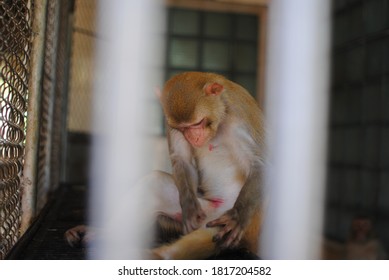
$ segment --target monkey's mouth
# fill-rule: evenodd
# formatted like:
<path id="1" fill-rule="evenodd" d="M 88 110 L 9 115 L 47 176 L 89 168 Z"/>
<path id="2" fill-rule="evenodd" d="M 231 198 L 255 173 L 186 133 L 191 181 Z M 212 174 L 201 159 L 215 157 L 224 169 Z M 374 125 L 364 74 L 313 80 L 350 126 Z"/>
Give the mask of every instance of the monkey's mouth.
<path id="1" fill-rule="evenodd" d="M 204 136 L 203 135 L 203 130 L 197 131 L 192 130 L 186 133 L 185 132 L 185 137 L 188 142 L 193 146 L 197 148 L 199 148 L 203 146 L 205 144 L 206 140 Z"/>
<path id="2" fill-rule="evenodd" d="M 203 146 L 206 142 L 207 140 L 205 128 L 206 123 L 206 119 L 204 118 L 199 122 L 189 126 L 184 129 L 183 133 L 186 139 L 191 145 L 195 147 L 199 147 Z"/>

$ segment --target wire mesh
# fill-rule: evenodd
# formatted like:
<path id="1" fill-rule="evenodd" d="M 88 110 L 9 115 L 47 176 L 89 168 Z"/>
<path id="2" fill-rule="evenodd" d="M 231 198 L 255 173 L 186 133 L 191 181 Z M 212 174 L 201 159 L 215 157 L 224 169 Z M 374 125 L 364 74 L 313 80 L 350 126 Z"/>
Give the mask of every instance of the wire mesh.
<path id="1" fill-rule="evenodd" d="M 19 236 L 19 231 L 21 211 L 21 200 L 20 179 L 23 163 L 25 132 L 25 123 L 27 107 L 29 71 L 29 60 L 31 47 L 32 27 L 32 1 L 22 0 L 0 0 L 0 120 L 0 259 L 3 259 L 7 253 L 17 241 Z"/>

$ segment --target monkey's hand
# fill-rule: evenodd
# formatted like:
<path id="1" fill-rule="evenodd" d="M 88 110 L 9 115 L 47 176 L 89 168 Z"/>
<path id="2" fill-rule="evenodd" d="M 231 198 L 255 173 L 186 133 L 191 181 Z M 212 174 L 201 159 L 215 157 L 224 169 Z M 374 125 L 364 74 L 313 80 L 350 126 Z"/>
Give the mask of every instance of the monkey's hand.
<path id="1" fill-rule="evenodd" d="M 220 226 L 221 228 L 219 232 L 213 237 L 213 241 L 219 243 L 221 248 L 229 248 L 238 247 L 239 243 L 243 236 L 244 231 L 244 227 L 242 224 L 242 220 L 240 219 L 238 211 L 234 207 L 225 213 L 219 218 L 214 220 L 207 223 L 206 227 L 213 227 Z"/>
<path id="2" fill-rule="evenodd" d="M 182 209 L 182 216 L 184 228 L 184 234 L 190 233 L 191 232 L 199 228 L 202 224 L 206 217 L 205 213 L 202 209 L 197 199 L 192 199 L 183 204 Z"/>

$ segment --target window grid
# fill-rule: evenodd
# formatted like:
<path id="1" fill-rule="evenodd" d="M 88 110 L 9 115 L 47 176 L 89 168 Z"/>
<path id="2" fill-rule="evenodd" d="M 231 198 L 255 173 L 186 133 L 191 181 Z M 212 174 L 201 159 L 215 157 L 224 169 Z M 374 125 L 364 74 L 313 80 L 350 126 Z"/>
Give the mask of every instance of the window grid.
<path id="1" fill-rule="evenodd" d="M 170 8 L 168 11 L 168 30 L 166 70 L 166 79 L 180 72 L 187 71 L 198 71 L 213 72 L 221 74 L 232 80 L 243 85 L 254 96 L 256 96 L 256 88 L 258 45 L 258 17 L 254 15 L 249 15 L 232 13 L 210 12 L 206 11 L 177 8 Z M 180 65 L 171 59 L 179 59 L 178 49 L 175 43 L 178 39 L 190 45 L 191 41 L 195 50 L 193 56 L 186 54 L 182 54 L 182 58 L 189 60 L 187 65 Z M 216 18 L 229 24 L 230 29 L 224 24 L 219 24 L 219 33 L 213 25 L 207 25 L 207 20 Z M 239 56 L 239 48 L 245 47 Z M 224 52 L 216 52 L 218 47 Z M 218 58 L 212 62 L 208 59 L 212 58 Z M 239 32 L 242 30 L 246 32 Z"/>

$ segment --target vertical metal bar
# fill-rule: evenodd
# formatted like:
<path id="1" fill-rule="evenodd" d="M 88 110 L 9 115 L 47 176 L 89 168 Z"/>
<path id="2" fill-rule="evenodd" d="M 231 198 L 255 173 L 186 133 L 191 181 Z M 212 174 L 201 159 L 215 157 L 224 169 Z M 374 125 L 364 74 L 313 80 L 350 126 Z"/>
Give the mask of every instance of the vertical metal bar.
<path id="1" fill-rule="evenodd" d="M 154 0 L 135 1 L 119 0 L 108 1 L 103 0 L 99 1 L 98 25 L 98 33 L 103 40 L 98 41 L 97 54 L 97 76 L 94 93 L 95 98 L 93 119 L 94 135 L 92 153 L 92 179 L 91 224 L 101 227 L 101 239 L 89 257 L 95 259 L 137 259 L 141 257 L 136 248 L 145 248 L 146 238 L 142 231 L 146 220 L 142 216 L 149 202 L 142 200 L 134 185 L 141 175 L 146 172 L 150 149 L 147 145 L 145 136 L 150 128 L 148 114 L 150 109 L 145 107 L 147 99 L 153 95 L 154 87 L 160 84 L 156 79 L 155 69 L 162 66 L 161 59 L 155 56 L 161 49 L 155 39 L 162 38 L 162 33 L 157 32 L 159 26 L 163 26 L 161 19 L 162 10 L 157 10 L 158 1 Z"/>
<path id="2" fill-rule="evenodd" d="M 52 149 L 51 153 L 52 158 L 51 163 L 52 167 L 51 178 L 51 190 L 55 190 L 59 183 L 65 181 L 66 167 L 67 141 L 67 121 L 68 93 L 70 69 L 70 56 L 72 44 L 71 38 L 73 34 L 74 8 L 74 0 L 59 1 L 60 12 L 56 60 L 56 70 L 55 77 L 56 77 L 53 122 Z"/>
<path id="3" fill-rule="evenodd" d="M 55 94 L 55 89 L 56 79 L 55 75 L 56 63 L 56 59 L 58 40 L 59 12 L 59 2 L 56 0 L 48 0 L 47 9 L 47 16 L 45 35 L 45 48 L 43 76 L 41 99 L 40 118 L 40 125 L 39 129 L 40 133 L 39 139 L 38 162 L 37 170 L 38 174 L 37 181 L 37 204 L 36 208 L 38 213 L 43 208 L 47 201 L 48 195 L 52 184 L 51 180 L 52 164 L 52 154 L 51 154 L 53 139 L 53 121 Z"/>
<path id="4" fill-rule="evenodd" d="M 29 86 L 26 138 L 25 151 L 25 156 L 22 180 L 21 179 L 22 199 L 22 216 L 20 233 L 23 234 L 31 223 L 36 211 L 36 192 L 37 170 L 37 162 L 39 135 L 40 113 L 41 88 L 42 84 L 44 52 L 47 0 L 41 0 L 39 1 L 34 1 L 34 14 L 32 30 L 33 32 L 33 38 L 31 56 L 31 74 Z"/>
<path id="5" fill-rule="evenodd" d="M 262 246 L 264 258 L 275 259 L 314 259 L 319 258 L 323 216 L 327 123 L 330 12 L 329 5 L 330 1 L 291 0 L 275 0 L 270 2 L 268 60 L 268 73 L 266 101 L 266 110 L 268 118 L 270 134 L 268 138 L 269 152 L 269 171 L 266 177 L 266 189 L 270 197 L 264 229 Z"/>

